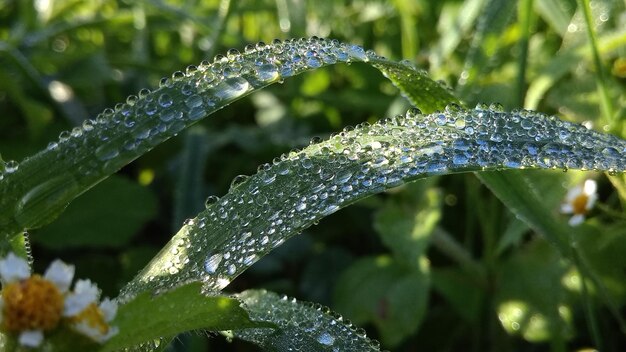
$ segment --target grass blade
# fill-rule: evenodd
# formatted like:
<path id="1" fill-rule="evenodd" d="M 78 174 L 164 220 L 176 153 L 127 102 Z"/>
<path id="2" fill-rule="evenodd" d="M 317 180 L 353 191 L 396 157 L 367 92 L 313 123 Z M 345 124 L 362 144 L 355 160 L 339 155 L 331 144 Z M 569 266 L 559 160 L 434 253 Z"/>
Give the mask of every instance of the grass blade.
<path id="1" fill-rule="evenodd" d="M 351 323 L 323 306 L 298 302 L 294 299 L 282 298 L 271 292 L 260 290 L 248 290 L 236 296 L 244 302 L 252 320 L 276 324 L 278 328 L 251 329 L 234 331 L 235 336 L 262 346 L 265 350 L 278 351 L 380 351 L 378 342 L 367 338 L 364 330 L 353 327 Z"/>
<path id="2" fill-rule="evenodd" d="M 189 281 L 203 281 L 209 290 L 221 290 L 235 277 L 272 249 L 324 217 L 360 199 L 410 181 L 432 175 L 471 171 L 513 168 L 571 168 L 622 171 L 626 169 L 626 141 L 592 131 L 581 126 L 527 111 L 507 112 L 479 107 L 473 110 L 463 110 L 452 107 L 441 113 L 422 115 L 415 111 L 371 125 L 366 124 L 343 132 L 323 142 L 285 155 L 272 165 L 261 165 L 258 173 L 247 178 L 235 178 L 229 192 L 184 226 L 136 279 L 125 288 L 122 295 L 130 296 L 145 290 L 165 290 Z M 562 237 L 554 237 L 553 242 L 562 249 L 566 246 Z M 545 223 L 547 232 L 562 232 L 551 223 Z M 522 196 L 521 203 L 530 202 Z"/>
<path id="3" fill-rule="evenodd" d="M 6 237 L 26 229 L 39 227 L 48 223 L 58 216 L 70 201 L 122 167 L 199 120 L 258 89 L 300 73 L 336 63 L 369 62 L 381 70 L 402 88 L 407 81 L 412 84 L 403 88 L 416 106 L 428 111 L 441 107 L 437 93 L 451 100 L 452 95 L 428 78 L 426 74 L 411 67 L 389 61 L 370 52 L 366 53 L 361 47 L 317 38 L 310 38 L 249 46 L 243 54 L 231 49 L 226 57 L 218 55 L 212 63 L 204 62 L 199 67 L 191 66 L 184 72 L 175 72 L 170 79 L 163 79 L 159 88 L 153 91 L 141 90 L 138 95 L 129 97 L 126 103 L 106 110 L 94 120 L 86 121 L 82 127 L 61 133 L 58 142 L 53 142 L 43 151 L 25 160 L 10 171 L 0 174 L 0 228 Z M 400 81 L 400 75 L 408 77 Z M 424 88 L 415 88 L 419 84 Z"/>

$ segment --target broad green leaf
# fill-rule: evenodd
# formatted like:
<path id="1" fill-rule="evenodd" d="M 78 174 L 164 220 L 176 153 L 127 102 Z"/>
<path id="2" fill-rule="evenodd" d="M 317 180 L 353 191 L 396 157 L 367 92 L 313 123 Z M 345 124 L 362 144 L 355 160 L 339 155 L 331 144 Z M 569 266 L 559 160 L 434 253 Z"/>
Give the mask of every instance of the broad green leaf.
<path id="1" fill-rule="evenodd" d="M 367 338 L 364 330 L 355 327 L 349 322 L 327 308 L 316 304 L 301 302 L 285 297 L 281 297 L 274 293 L 262 290 L 248 290 L 235 296 L 244 302 L 244 306 L 253 321 L 274 324 L 277 328 L 261 328 L 238 330 L 233 332 L 236 337 L 253 342 L 261 346 L 265 351 L 330 351 L 379 351 L 379 343 Z"/>
<path id="2" fill-rule="evenodd" d="M 416 184 L 412 184 L 413 192 L 409 191 L 409 198 L 419 198 L 413 202 L 391 199 L 375 214 L 374 227 L 380 235 L 383 243 L 392 250 L 396 258 L 413 266 L 419 267 L 419 260 L 425 252 L 428 246 L 430 235 L 438 223 L 441 216 L 442 199 L 438 191 L 434 189 L 415 189 L 414 185 L 423 186 Z"/>
<path id="3" fill-rule="evenodd" d="M 497 283 L 496 300 L 499 320 L 506 331 L 510 334 L 523 336 L 526 340 L 536 342 L 551 340 L 562 341 L 571 334 L 572 314 L 571 309 L 565 299 L 565 291 L 561 282 L 567 268 L 560 259 L 560 255 L 552 247 L 541 241 L 533 241 L 497 268 Z"/>
<path id="4" fill-rule="evenodd" d="M 231 49 L 226 56 L 217 55 L 212 63 L 204 62 L 197 66 L 189 66 L 185 72 L 175 72 L 171 78 L 163 78 L 157 90 L 142 89 L 137 96 L 130 96 L 125 103 L 106 110 L 95 119 L 84 122 L 83 126 L 61 133 L 57 142 L 51 142 L 48 148 L 25 160 L 15 167 L 0 174 L 0 227 L 6 237 L 25 229 L 37 228 L 48 223 L 58 216 L 73 199 L 141 155 L 208 115 L 255 90 L 304 72 L 337 63 L 369 62 L 402 88 L 414 105 L 428 112 L 444 107 L 446 101 L 456 101 L 450 93 L 428 77 L 425 72 L 417 70 L 409 65 L 395 63 L 355 45 L 344 44 L 337 41 L 312 38 L 248 46 L 243 54 Z"/>
<path id="5" fill-rule="evenodd" d="M 146 290 L 167 289 L 191 280 L 202 280 L 209 290 L 221 290 L 235 277 L 272 249 L 326 216 L 362 198 L 416 179 L 432 175 L 471 171 L 513 168 L 573 168 L 621 171 L 626 169 L 624 154 L 626 142 L 609 135 L 603 135 L 580 126 L 528 111 L 507 112 L 479 107 L 473 110 L 463 110 L 452 107 L 441 113 L 423 115 L 414 111 L 370 125 L 366 124 L 345 131 L 325 141 L 285 155 L 273 164 L 261 165 L 258 173 L 247 178 L 236 178 L 227 194 L 212 204 L 182 228 L 147 267 L 124 290 L 123 295 L 131 295 Z M 562 250 L 568 248 L 563 235 L 565 228 L 547 217 L 540 199 L 523 187 L 524 180 L 516 174 L 517 179 L 501 181 L 498 187 L 515 195 L 514 202 L 504 201 L 529 221 L 536 217 L 542 233 L 554 234 L 549 238 Z M 503 177 L 498 174 L 488 174 L 490 178 Z M 535 209 L 529 205 L 540 203 Z"/>
<path id="6" fill-rule="evenodd" d="M 624 282 L 623 277 L 626 270 L 626 256 L 624 256 L 626 249 L 626 221 L 622 220 L 618 220 L 611 226 L 602 225 L 598 222 L 591 222 L 577 228 L 572 234 L 577 248 L 581 253 L 581 255 L 602 281 L 611 297 L 620 306 L 626 303 L 626 289 L 623 284 Z M 572 270 L 568 275 L 568 279 L 563 281 L 570 283 L 567 287 L 576 292 L 580 292 L 580 274 Z M 598 291 L 594 293 L 598 296 Z"/>
<path id="7" fill-rule="evenodd" d="M 343 272 L 335 288 L 335 305 L 338 311 L 342 313 L 359 325 L 366 323 L 373 323 L 379 331 L 384 345 L 394 347 L 418 329 L 425 315 L 430 284 L 428 261 L 423 257 L 419 258 L 420 264 L 412 267 L 386 256 L 376 258 L 370 257 L 359 260 Z"/>
<path id="8" fill-rule="evenodd" d="M 433 289 L 443 296 L 452 306 L 456 310 L 460 317 L 472 324 L 477 324 L 484 304 L 485 292 L 488 288 L 481 285 L 480 281 L 470 275 L 461 268 L 449 268 L 431 269 L 431 277 Z"/>
<path id="9" fill-rule="evenodd" d="M 42 229 L 34 232 L 31 237 L 33 242 L 51 249 L 56 249 L 76 247 L 120 247 L 126 245 L 143 225 L 156 215 L 156 197 L 149 189 L 122 177 L 113 176 L 103 182 L 71 204 L 65 213 L 54 222 Z M 79 236 L 71 236 L 76 232 Z"/>
<path id="10" fill-rule="evenodd" d="M 182 332 L 199 329 L 215 331 L 237 328 L 273 326 L 272 324 L 251 322 L 245 309 L 240 306 L 241 302 L 236 299 L 225 296 L 208 296 L 201 292 L 201 283 L 191 283 L 165 293 L 154 296 L 149 293 L 141 294 L 129 302 L 122 304 L 119 308 L 115 319 L 110 325 L 119 327 L 120 332 L 105 344 L 100 351 L 112 351 L 165 337 L 172 337 Z"/>

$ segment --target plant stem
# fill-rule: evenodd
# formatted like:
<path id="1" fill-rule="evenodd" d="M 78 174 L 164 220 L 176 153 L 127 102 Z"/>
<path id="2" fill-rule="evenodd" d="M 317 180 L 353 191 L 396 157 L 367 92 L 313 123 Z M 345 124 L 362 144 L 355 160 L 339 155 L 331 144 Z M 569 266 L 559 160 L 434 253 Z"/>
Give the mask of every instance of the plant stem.
<path id="1" fill-rule="evenodd" d="M 596 35 L 593 27 L 593 23 L 590 4 L 590 0 L 579 0 L 579 5 L 582 9 L 586 24 L 587 34 L 589 40 L 593 58 L 596 71 L 595 77 L 598 91 L 601 101 L 601 108 L 603 116 L 608 123 L 611 130 L 615 130 L 617 124 L 613 117 L 614 115 L 613 106 L 608 91 L 607 83 L 604 74 L 604 69 L 600 60 Z"/>
<path id="2" fill-rule="evenodd" d="M 473 259 L 470 253 L 462 246 L 449 234 L 444 230 L 438 227 L 433 232 L 431 239 L 431 244 L 451 259 L 458 263 L 461 267 L 474 275 L 481 284 L 486 284 L 486 273 L 483 267 Z"/>
<path id="3" fill-rule="evenodd" d="M 586 322 L 587 320 L 588 327 L 595 349 L 602 351 L 602 341 L 596 317 L 593 306 L 593 303 L 590 297 L 586 279 L 587 275 L 582 268 L 583 266 L 581 262 L 579 254 L 574 245 L 571 245 L 571 257 L 578 272 L 581 278 L 581 297 L 583 302 Z"/>
<path id="4" fill-rule="evenodd" d="M 533 12 L 532 10 L 533 0 L 524 0 L 519 3 L 518 12 L 521 35 L 519 42 L 519 47 L 520 51 L 518 59 L 518 72 L 516 88 L 517 98 L 516 105 L 520 107 L 524 105 L 526 90 L 526 74 L 528 54 L 529 39 L 531 31 L 531 25 L 532 21 L 531 19 Z"/>

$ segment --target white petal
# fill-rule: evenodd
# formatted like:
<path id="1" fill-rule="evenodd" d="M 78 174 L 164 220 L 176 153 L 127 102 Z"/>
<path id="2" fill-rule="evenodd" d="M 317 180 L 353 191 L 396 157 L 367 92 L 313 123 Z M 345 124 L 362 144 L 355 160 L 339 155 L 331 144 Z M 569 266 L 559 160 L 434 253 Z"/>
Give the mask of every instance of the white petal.
<path id="1" fill-rule="evenodd" d="M 44 275 L 44 278 L 54 283 L 61 292 L 64 293 L 68 291 L 75 272 L 75 266 L 66 264 L 60 260 L 57 259 L 50 264 Z"/>
<path id="2" fill-rule="evenodd" d="M 592 180 L 593 179 L 589 179 L 584 182 L 583 190 L 584 188 L 584 193 L 589 196 L 590 195 L 595 194 L 597 190 L 597 185 L 596 181 Z"/>
<path id="3" fill-rule="evenodd" d="M 75 324 L 71 326 L 78 332 L 88 337 L 97 342 L 102 342 L 101 340 L 104 336 L 99 330 L 86 323 L 82 322 Z"/>
<path id="4" fill-rule="evenodd" d="M 590 195 L 589 194 L 585 208 L 587 210 L 591 210 L 593 207 L 597 199 L 597 195 L 598 194 L 594 193 Z"/>
<path id="5" fill-rule="evenodd" d="M 13 282 L 25 279 L 30 277 L 30 269 L 27 261 L 17 256 L 11 252 L 8 256 L 0 261 L 0 278 L 4 282 Z"/>
<path id="6" fill-rule="evenodd" d="M 576 186 L 568 190 L 568 192 L 566 196 L 566 202 L 570 203 L 580 195 L 583 194 L 583 187 L 579 186 Z"/>
<path id="7" fill-rule="evenodd" d="M 75 285 L 74 291 L 67 296 L 64 303 L 64 309 L 63 316 L 67 317 L 76 315 L 85 309 L 88 305 L 97 301 L 99 295 L 99 291 L 96 285 L 89 280 L 78 280 Z"/>
<path id="8" fill-rule="evenodd" d="M 561 206 L 561 213 L 566 214 L 572 214 L 574 211 L 573 206 L 570 204 L 572 203 L 563 203 Z"/>
<path id="9" fill-rule="evenodd" d="M 41 330 L 28 330 L 20 333 L 19 338 L 19 344 L 23 346 L 30 347 L 39 347 L 43 341 L 44 335 Z"/>
<path id="10" fill-rule="evenodd" d="M 110 298 L 107 298 L 103 299 L 99 306 L 99 307 L 102 312 L 104 316 L 104 319 L 107 323 L 113 320 L 117 312 L 117 304 L 115 301 L 108 299 Z"/>
<path id="11" fill-rule="evenodd" d="M 570 218 L 569 222 L 568 222 L 570 226 L 577 226 L 579 225 L 585 220 L 585 216 L 581 214 L 576 214 Z"/>
<path id="12" fill-rule="evenodd" d="M 115 326 L 109 327 L 108 331 L 104 334 L 98 329 L 93 327 L 88 324 L 82 322 L 72 325 L 73 329 L 99 343 L 103 343 L 119 333 L 119 328 Z"/>

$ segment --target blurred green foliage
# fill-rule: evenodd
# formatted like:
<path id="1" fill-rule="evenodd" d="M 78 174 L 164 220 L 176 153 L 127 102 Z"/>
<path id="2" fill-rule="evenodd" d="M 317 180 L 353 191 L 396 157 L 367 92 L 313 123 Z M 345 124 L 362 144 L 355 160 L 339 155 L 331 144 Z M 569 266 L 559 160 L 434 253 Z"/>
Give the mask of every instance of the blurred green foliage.
<path id="1" fill-rule="evenodd" d="M 595 68 L 580 2 L 561 0 L 373 1 L 300 1 L 296 0 L 228 1 L 145 0 L 141 1 L 0 0 L 0 152 L 4 160 L 19 160 L 45 147 L 60 131 L 70 129 L 145 87 L 155 87 L 161 77 L 235 47 L 260 41 L 314 35 L 356 43 L 396 60 L 406 59 L 448 83 L 458 97 L 469 104 L 498 102 L 509 108 L 532 108 L 626 136 L 625 101 L 626 14 L 624 1 L 591 0 L 592 19 L 602 68 Z M 384 347 L 398 351 L 429 350 L 560 351 L 599 347 L 588 327 L 589 311 L 599 327 L 602 347 L 607 351 L 621 351 L 626 341 L 626 328 L 620 321 L 626 302 L 626 229 L 624 177 L 574 173 L 561 174 L 541 172 L 533 184 L 545 207 L 555 214 L 567 189 L 591 176 L 600 182 L 600 205 L 583 226 L 569 229 L 571 240 L 603 286 L 591 285 L 552 245 L 519 220 L 472 175 L 458 175 L 426 180 L 365 200 L 331 216 L 270 254 L 226 288 L 234 292 L 261 287 L 328 305 L 367 329 Z M 369 66 L 353 65 L 328 68 L 288 80 L 222 110 L 216 117 L 160 146 L 80 198 L 55 223 L 31 233 L 36 267 L 43 267 L 55 257 L 77 264 L 78 276 L 95 279 L 110 297 L 154 255 L 183 221 L 201 209 L 204 197 L 225 194 L 234 175 L 254 173 L 257 166 L 288 150 L 306 145 L 312 136 L 323 136 L 347 126 L 401 112 L 409 105 L 385 78 Z M 247 344 L 189 334 L 173 345 L 177 351 L 229 350 L 244 351 L 257 350 Z M 600 110 L 603 84 L 613 104 L 612 116 Z M 583 279 L 589 283 L 591 300 L 583 299 Z M 81 231 L 85 236 L 63 236 L 67 231 Z"/>

